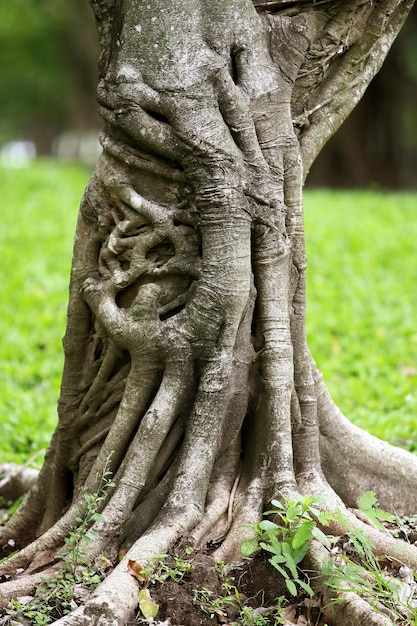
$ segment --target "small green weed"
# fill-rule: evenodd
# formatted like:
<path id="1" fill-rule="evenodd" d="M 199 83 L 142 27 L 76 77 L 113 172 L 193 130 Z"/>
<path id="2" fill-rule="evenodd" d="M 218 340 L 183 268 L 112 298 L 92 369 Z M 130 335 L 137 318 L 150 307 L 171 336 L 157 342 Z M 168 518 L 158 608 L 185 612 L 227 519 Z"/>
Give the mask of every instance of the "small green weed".
<path id="1" fill-rule="evenodd" d="M 168 553 L 159 553 L 150 560 L 146 568 L 136 561 L 129 559 L 128 566 L 128 572 L 145 586 L 139 591 L 138 598 L 139 610 L 145 620 L 151 620 L 155 617 L 159 610 L 159 605 L 154 602 L 148 587 L 151 585 L 162 584 L 168 580 L 171 580 L 179 584 L 184 582 L 184 579 L 194 571 L 194 567 L 192 563 L 192 556 L 195 550 L 191 547 L 187 547 L 180 555 L 175 554 L 170 556 Z"/>
<path id="2" fill-rule="evenodd" d="M 227 616 L 227 608 L 231 607 L 235 609 L 240 606 L 239 595 L 236 588 L 237 596 L 235 593 L 232 595 L 226 594 L 219 597 L 212 590 L 204 588 L 194 590 L 194 597 L 193 602 L 200 607 L 201 610 L 213 619 L 216 617 L 223 619 Z"/>
<path id="3" fill-rule="evenodd" d="M 309 583 L 305 578 L 298 566 L 307 553 L 309 541 L 314 538 L 328 545 L 330 541 L 317 525 L 327 526 L 333 517 L 330 513 L 322 511 L 317 507 L 325 498 L 319 497 L 313 497 L 297 495 L 292 499 L 283 498 L 284 501 L 272 500 L 272 504 L 275 508 L 265 513 L 274 517 L 275 521 L 266 519 L 252 526 L 257 535 L 242 543 L 242 556 L 251 556 L 259 547 L 273 555 L 268 559 L 272 566 L 284 577 L 285 583 L 292 596 L 297 596 L 299 587 L 312 597 L 314 593 Z"/>
<path id="4" fill-rule="evenodd" d="M 313 591 L 308 581 L 304 579 L 298 565 L 307 553 L 309 540 L 317 539 L 330 548 L 332 542 L 316 525 L 326 526 L 333 520 L 339 521 L 346 532 L 347 540 L 355 556 L 351 558 L 342 550 L 334 559 L 330 558 L 325 569 L 326 583 L 335 593 L 335 598 L 331 603 L 342 602 L 344 593 L 352 592 L 362 597 L 377 611 L 382 611 L 391 616 L 393 620 L 407 620 L 406 624 L 417 626 L 417 608 L 414 594 L 417 578 L 409 568 L 401 566 L 399 575 L 391 574 L 381 565 L 387 558 L 375 556 L 373 543 L 362 529 L 356 528 L 344 518 L 340 511 L 333 513 L 320 510 L 318 506 L 325 499 L 297 496 L 293 499 L 273 500 L 272 504 L 275 508 L 264 514 L 274 516 L 274 521 L 267 519 L 251 527 L 258 533 L 243 543 L 241 552 L 245 556 L 251 556 L 259 547 L 273 555 L 268 560 L 281 574 L 291 595 L 296 596 L 300 589 L 312 596 Z M 384 529 L 383 521 L 399 525 L 400 520 L 379 507 L 377 498 L 373 492 L 365 492 L 359 500 L 358 507 L 377 528 Z M 415 519 L 411 518 L 410 524 L 414 525 Z"/>
<path id="5" fill-rule="evenodd" d="M 371 521 L 376 527 L 382 530 L 384 529 L 382 521 L 395 522 L 395 516 L 381 509 L 378 505 L 378 500 L 374 492 L 368 491 L 361 496 L 358 502 L 358 507 Z"/>
<path id="6" fill-rule="evenodd" d="M 167 580 L 172 580 L 178 583 L 182 583 L 186 577 L 194 571 L 194 567 L 192 563 L 192 556 L 194 552 L 194 547 L 188 547 L 179 555 L 170 555 L 166 553 L 159 553 L 152 558 L 146 568 L 141 569 L 140 575 L 151 584 L 159 583 L 161 584 Z"/>
<path id="7" fill-rule="evenodd" d="M 283 610 L 283 606 L 286 600 L 284 596 L 277 599 L 274 606 L 263 609 L 254 609 L 246 603 L 246 600 L 235 585 L 233 577 L 228 577 L 223 581 L 222 588 L 223 592 L 221 596 L 216 595 L 213 591 L 206 588 L 194 590 L 194 603 L 205 613 L 212 619 L 217 618 L 221 623 L 225 618 L 229 618 L 229 612 L 233 615 L 231 623 L 242 626 L 276 626 L 287 623 L 281 615 Z"/>
<path id="8" fill-rule="evenodd" d="M 89 527 L 96 521 L 102 521 L 103 518 L 101 514 L 97 512 L 100 503 L 105 500 L 110 489 L 114 487 L 115 483 L 111 479 L 111 473 L 108 469 L 111 454 L 106 461 L 103 471 L 100 486 L 97 492 L 93 494 L 88 493 L 84 493 L 84 505 L 76 505 L 80 512 L 80 516 L 76 518 L 77 526 L 65 539 L 65 548 L 59 552 L 63 560 L 63 567 L 75 578 L 79 570 L 87 569 L 89 563 L 86 557 L 88 550 L 88 545 L 97 537 L 97 533 Z M 83 575 L 87 575 L 85 571 Z"/>
<path id="9" fill-rule="evenodd" d="M 402 517 L 395 516 L 394 523 L 395 521 L 396 529 L 394 532 L 394 535 L 403 539 L 409 543 L 417 543 L 417 515 L 411 515 Z"/>
<path id="10" fill-rule="evenodd" d="M 194 552 L 194 548 L 188 547 L 179 555 L 170 555 L 166 553 L 159 553 L 149 560 L 148 567 L 144 568 L 137 562 L 130 559 L 128 563 L 128 570 L 131 575 L 145 585 L 139 592 L 138 597 L 139 610 L 145 620 L 152 620 L 157 614 L 159 610 L 159 605 L 154 602 L 148 587 L 149 585 L 162 584 L 168 580 L 171 580 L 179 584 L 183 583 L 185 578 L 191 574 L 194 570 L 192 563 L 192 556 Z"/>
<path id="11" fill-rule="evenodd" d="M 335 559 L 329 558 L 324 572 L 327 577 L 326 584 L 338 594 L 352 592 L 363 598 L 377 611 L 388 615 L 396 624 L 398 620 L 405 621 L 410 626 L 417 626 L 417 608 L 414 604 L 414 598 L 415 576 L 409 568 L 402 566 L 399 571 L 400 576 L 393 576 L 380 565 L 385 559 L 374 556 L 374 545 L 361 529 L 355 528 L 339 515 L 339 521 L 343 523 L 348 537 L 356 553 L 356 558 L 354 559 L 342 552 L 338 554 Z M 378 499 L 373 492 L 365 492 L 357 504 L 364 514 L 379 528 L 384 528 L 382 521 L 397 522 L 396 517 L 378 507 Z M 334 599 L 331 603 L 343 602 L 343 596 Z"/>
<path id="12" fill-rule="evenodd" d="M 54 577 L 44 579 L 42 584 L 37 590 L 35 596 L 31 597 L 27 603 L 17 600 L 12 600 L 7 611 L 8 621 L 4 621 L 4 626 L 19 623 L 28 623 L 38 626 L 44 626 L 53 622 L 77 607 L 76 599 L 80 596 L 80 601 L 99 584 L 104 577 L 106 568 L 110 565 L 105 557 L 96 560 L 93 569 L 87 558 L 88 546 L 94 539 L 96 534 L 90 527 L 93 523 L 102 519 L 101 514 L 97 513 L 98 506 L 107 496 L 108 492 L 114 485 L 108 468 L 110 456 L 106 462 L 102 472 L 100 486 L 95 494 L 84 493 L 85 504 L 79 507 L 80 515 L 77 519 L 78 526 L 71 531 L 65 541 L 65 547 L 58 553 L 62 558 L 62 564 Z"/>

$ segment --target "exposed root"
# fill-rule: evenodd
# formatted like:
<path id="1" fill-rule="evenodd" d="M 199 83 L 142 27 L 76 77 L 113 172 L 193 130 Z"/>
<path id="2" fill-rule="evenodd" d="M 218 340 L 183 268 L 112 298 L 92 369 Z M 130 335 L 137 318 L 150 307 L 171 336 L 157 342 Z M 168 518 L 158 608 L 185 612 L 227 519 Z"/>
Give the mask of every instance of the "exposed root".
<path id="1" fill-rule="evenodd" d="M 133 618 L 137 606 L 138 582 L 127 571 L 127 562 L 123 562 L 99 585 L 84 605 L 53 623 L 57 626 L 124 626 Z"/>
<path id="2" fill-rule="evenodd" d="M 39 587 L 47 576 L 53 576 L 59 566 L 55 566 L 43 571 L 32 574 L 25 574 L 21 577 L 14 580 L 9 580 L 1 584 L 0 589 L 0 607 L 6 606 L 14 598 L 27 595 L 33 595 L 38 587 Z"/>
<path id="3" fill-rule="evenodd" d="M 200 524 L 193 531 L 191 536 L 196 545 L 200 545 L 203 547 L 207 544 L 215 545 L 220 543 L 226 535 L 232 523 L 233 517 L 233 508 L 236 492 L 240 478 L 240 474 L 237 474 L 240 461 L 240 445 L 239 440 L 233 445 L 220 457 L 216 463 L 213 471 L 211 483 L 208 490 L 205 512 Z"/>
<path id="4" fill-rule="evenodd" d="M 127 624 L 132 617 L 137 606 L 138 582 L 128 571 L 128 561 L 132 560 L 144 566 L 157 554 L 166 553 L 182 536 L 187 535 L 195 523 L 196 517 L 188 512 L 180 518 L 172 518 L 168 511 L 164 514 L 154 523 L 149 531 L 142 535 L 128 551 L 123 559 L 99 586 L 95 590 L 84 606 L 67 616 L 54 623 L 60 626 L 110 626 Z"/>
<path id="5" fill-rule="evenodd" d="M 393 536 L 388 530 L 381 530 L 374 525 L 370 520 L 366 520 L 366 516 L 355 514 L 354 510 L 348 508 L 344 502 L 334 490 L 328 485 L 327 481 L 323 481 L 323 491 L 317 491 L 317 480 L 313 478 L 310 484 L 307 480 L 303 486 L 302 493 L 309 495 L 315 495 L 324 496 L 324 500 L 319 506 L 322 510 L 329 511 L 335 514 L 336 519 L 330 522 L 329 526 L 325 531 L 330 535 L 338 536 L 349 533 L 350 529 L 355 530 L 360 530 L 372 542 L 374 554 L 378 556 L 386 556 L 413 569 L 417 569 L 417 547 Z M 358 499 L 365 492 L 363 491 L 358 495 Z"/>
<path id="6" fill-rule="evenodd" d="M 18 465 L 9 463 L 1 464 L 0 467 L 0 494 L 7 502 L 12 502 L 22 495 L 28 492 L 29 488 L 33 485 L 39 474 L 38 470 L 33 469 L 29 467 L 33 459 L 31 459 L 23 465 Z"/>
<path id="7" fill-rule="evenodd" d="M 415 513 L 415 494 L 417 487 L 417 456 L 378 439 L 354 425 L 345 418 L 333 402 L 320 374 L 313 363 L 320 427 L 320 450 L 323 469 L 329 482 L 347 506 L 355 508 L 360 496 L 367 491 L 374 491 L 382 508 L 396 515 L 409 515 Z"/>
<path id="8" fill-rule="evenodd" d="M 133 439 L 122 465 L 115 477 L 117 486 L 110 500 L 102 512 L 102 519 L 94 525 L 93 529 L 97 534 L 97 539 L 89 550 L 90 558 L 98 555 L 118 537 L 121 528 L 129 518 L 137 500 L 142 497 L 142 493 L 148 482 L 150 474 L 155 468 L 156 460 L 165 441 L 188 397 L 192 383 L 192 370 L 187 363 L 180 364 L 176 362 L 168 364 L 158 391 L 148 410 L 143 417 L 137 432 Z M 183 376 L 185 375 L 188 382 L 184 385 Z"/>
<path id="9" fill-rule="evenodd" d="M 305 560 L 307 567 L 313 574 L 314 578 L 312 582 L 315 591 L 322 596 L 323 608 L 324 612 L 330 623 L 339 626 L 377 626 L 392 626 L 392 620 L 382 613 L 377 611 L 367 602 L 356 594 L 351 592 L 341 592 L 337 594 L 338 599 L 343 601 L 334 603 L 335 594 L 325 583 L 327 578 L 322 574 L 329 559 L 329 552 L 319 543 L 313 540 L 310 545 L 308 553 Z"/>

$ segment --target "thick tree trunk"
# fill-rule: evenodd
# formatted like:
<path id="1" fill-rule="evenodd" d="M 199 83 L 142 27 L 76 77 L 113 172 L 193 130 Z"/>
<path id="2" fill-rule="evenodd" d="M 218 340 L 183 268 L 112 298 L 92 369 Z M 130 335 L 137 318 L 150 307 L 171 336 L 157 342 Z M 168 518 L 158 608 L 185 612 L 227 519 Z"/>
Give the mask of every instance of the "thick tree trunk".
<path id="1" fill-rule="evenodd" d="M 24 567 L 24 575 L 3 583 L 4 600 L 32 589 L 86 509 L 85 495 L 99 491 L 103 466 L 110 467 L 115 484 L 100 502 L 101 519 L 93 524 L 99 535 L 87 551 L 90 560 L 103 552 L 113 558 L 123 546 L 128 554 L 82 607 L 56 624 L 124 624 L 136 606 L 137 581 L 126 572 L 127 559 L 143 562 L 187 534 L 196 545 L 217 544 L 217 558 L 236 559 L 249 523 L 259 521 L 271 498 L 283 493 L 326 494 L 328 508 L 339 508 L 372 538 L 377 550 L 417 566 L 417 548 L 404 546 L 355 518 L 345 507 L 355 507 L 360 494 L 372 488 L 385 508 L 400 513 L 415 512 L 414 490 L 417 486 L 417 458 L 373 438 L 352 426 L 333 405 L 307 347 L 305 328 L 305 259 L 301 186 L 307 171 L 320 149 L 352 109 L 379 68 L 412 3 L 408 0 L 324 2 L 181 0 L 93 0 L 102 48 L 98 102 L 105 124 L 101 137 L 103 152 L 82 201 L 75 242 L 58 425 L 41 472 L 23 504 L 4 529 L 2 542 L 23 548 L 1 567 L 8 578 Z M 313 552 L 311 559 L 320 568 L 320 558 Z"/>

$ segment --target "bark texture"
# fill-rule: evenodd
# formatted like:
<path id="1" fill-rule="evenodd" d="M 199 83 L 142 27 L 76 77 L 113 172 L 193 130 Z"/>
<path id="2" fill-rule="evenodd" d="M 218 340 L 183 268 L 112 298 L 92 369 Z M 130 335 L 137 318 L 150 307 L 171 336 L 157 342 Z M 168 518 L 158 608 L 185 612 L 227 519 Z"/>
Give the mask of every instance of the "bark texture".
<path id="1" fill-rule="evenodd" d="M 316 155 L 350 112 L 381 65 L 413 2 L 406 0 L 294 2 L 234 0 L 92 0 L 102 48 L 98 89 L 99 108 L 105 123 L 101 136 L 103 152 L 83 197 L 75 240 L 59 419 L 42 471 L 19 510 L 5 527 L 1 541 L 6 547 L 11 539 L 22 550 L 2 565 L 5 575 L 14 578 L 18 567 L 24 574 L 1 585 L 3 601 L 34 588 L 39 571 L 51 562 L 85 507 L 85 494 L 98 491 L 103 466 L 108 462 L 116 484 L 101 503 L 102 519 L 94 523 L 98 536 L 87 552 L 91 560 L 103 552 L 112 559 L 123 546 L 128 554 L 84 605 L 55 624 L 125 624 L 137 603 L 137 581 L 126 572 L 127 559 L 143 562 L 187 534 L 196 545 L 215 544 L 217 558 L 236 559 L 249 523 L 258 521 L 271 498 L 286 492 L 328 495 L 327 507 L 340 509 L 372 537 L 377 550 L 417 566 L 417 548 L 407 548 L 354 517 L 350 510 L 364 491 L 375 491 L 383 508 L 404 514 L 416 511 L 417 459 L 356 429 L 334 406 L 310 354 L 305 336 L 305 257 L 301 185 Z M 351 624 L 362 623 L 360 604 L 350 597 Z"/>

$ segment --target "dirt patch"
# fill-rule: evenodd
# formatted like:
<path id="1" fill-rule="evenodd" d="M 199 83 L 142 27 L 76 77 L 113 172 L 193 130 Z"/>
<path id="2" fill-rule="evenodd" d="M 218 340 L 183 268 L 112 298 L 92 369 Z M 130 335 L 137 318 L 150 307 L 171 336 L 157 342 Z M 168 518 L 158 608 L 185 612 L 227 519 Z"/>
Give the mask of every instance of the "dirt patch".
<path id="1" fill-rule="evenodd" d="M 194 603 L 195 594 L 196 590 L 206 589 L 211 592 L 211 597 L 222 597 L 222 581 L 216 569 L 213 559 L 209 555 L 199 554 L 194 557 L 192 562 L 194 569 L 181 583 L 169 580 L 150 588 L 152 598 L 159 606 L 158 619 L 163 622 L 167 620 L 174 626 L 213 626 L 213 619 Z"/>
<path id="2" fill-rule="evenodd" d="M 252 560 L 245 563 L 221 569 L 209 554 L 197 553 L 192 556 L 193 571 L 188 573 L 180 583 L 168 578 L 164 581 L 149 585 L 149 591 L 153 601 L 160 606 L 154 624 L 161 626 L 209 626 L 239 624 L 274 623 L 274 621 L 255 622 L 277 606 L 277 598 L 284 596 L 287 600 L 283 603 L 282 616 L 292 621 L 288 623 L 309 625 L 319 623 L 319 609 L 314 607 L 315 603 L 303 595 L 295 599 L 289 595 L 281 576 L 268 562 L 265 556 L 261 554 Z M 136 624 L 146 623 L 142 616 L 138 615 Z M 243 620 L 246 611 L 247 621 Z"/>

